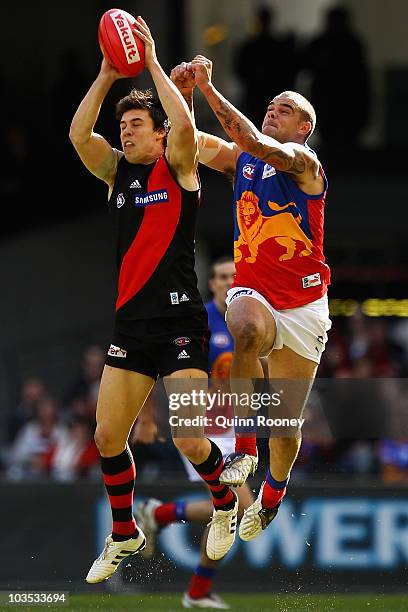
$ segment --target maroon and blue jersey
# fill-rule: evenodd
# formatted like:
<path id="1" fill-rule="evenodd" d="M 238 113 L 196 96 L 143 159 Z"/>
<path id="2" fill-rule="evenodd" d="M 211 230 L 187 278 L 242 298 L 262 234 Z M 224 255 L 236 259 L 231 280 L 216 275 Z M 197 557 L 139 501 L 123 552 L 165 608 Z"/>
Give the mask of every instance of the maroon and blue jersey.
<path id="1" fill-rule="evenodd" d="M 164 154 L 156 162 L 147 165 L 130 163 L 123 157 L 119 160 L 115 182 L 109 202 L 109 208 L 115 219 L 117 250 L 118 292 L 116 306 L 117 320 L 135 320 L 168 317 L 182 317 L 205 311 L 197 286 L 197 278 L 195 272 L 194 239 L 200 195 L 200 191 L 188 191 L 182 188 L 173 176 Z"/>
<path id="2" fill-rule="evenodd" d="M 208 316 L 208 323 L 211 334 L 209 346 L 209 357 L 208 370 L 209 376 L 218 379 L 224 379 L 229 377 L 230 373 L 233 351 L 233 339 L 229 331 L 223 314 L 218 309 L 214 301 L 214 299 L 205 304 Z"/>
<path id="3" fill-rule="evenodd" d="M 325 189 L 320 195 L 309 195 L 303 192 L 288 174 L 244 152 L 239 157 L 237 161 L 234 188 L 234 256 L 236 271 L 233 287 L 240 286 L 252 288 L 264 296 L 271 305 L 278 309 L 287 309 L 302 306 L 318 299 L 324 295 L 330 282 L 330 271 L 325 261 L 323 250 L 324 222 L 324 211 L 327 186 L 327 179 L 321 169 Z"/>
<path id="4" fill-rule="evenodd" d="M 229 380 L 233 354 L 233 339 L 229 331 L 226 323 L 224 314 L 219 311 L 214 301 L 214 299 L 205 304 L 208 316 L 208 323 L 211 334 L 209 346 L 208 369 L 210 380 L 209 392 L 216 392 L 220 387 L 220 385 L 227 384 L 226 388 L 221 390 L 227 393 L 230 392 Z M 219 405 L 216 401 L 208 415 L 212 421 L 205 428 L 205 434 L 209 436 L 229 438 L 234 437 L 234 430 L 230 427 L 221 426 L 217 424 L 217 416 L 226 417 L 232 419 L 234 415 L 233 405 L 224 401 Z M 212 383 L 215 384 L 215 388 L 210 387 Z"/>

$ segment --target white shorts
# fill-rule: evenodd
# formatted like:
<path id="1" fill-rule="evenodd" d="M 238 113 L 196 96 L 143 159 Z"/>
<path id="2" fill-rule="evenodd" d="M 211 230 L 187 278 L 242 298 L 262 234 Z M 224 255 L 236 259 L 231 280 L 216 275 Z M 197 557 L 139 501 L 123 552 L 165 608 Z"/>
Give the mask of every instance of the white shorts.
<path id="1" fill-rule="evenodd" d="M 234 287 L 227 292 L 226 304 L 228 309 L 231 302 L 242 297 L 248 297 L 258 300 L 266 307 L 275 319 L 276 327 L 276 337 L 272 350 L 280 349 L 285 345 L 298 354 L 319 364 L 327 341 L 327 333 L 330 329 L 332 324 L 330 320 L 327 294 L 315 301 L 299 307 L 285 310 L 276 310 L 258 291 L 245 287 Z"/>
<path id="2" fill-rule="evenodd" d="M 235 452 L 235 435 L 233 429 L 230 437 L 226 438 L 219 438 L 215 436 L 208 436 L 219 447 L 224 458 L 231 453 Z M 202 481 L 202 480 L 189 461 L 184 455 L 180 453 L 181 458 L 185 467 L 188 477 L 191 482 Z"/>

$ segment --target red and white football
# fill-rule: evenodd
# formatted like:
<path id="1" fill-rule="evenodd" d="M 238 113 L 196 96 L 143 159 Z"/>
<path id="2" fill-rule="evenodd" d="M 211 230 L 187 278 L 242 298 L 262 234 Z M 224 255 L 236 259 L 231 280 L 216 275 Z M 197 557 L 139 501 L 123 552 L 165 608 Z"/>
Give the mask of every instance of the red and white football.
<path id="1" fill-rule="evenodd" d="M 105 12 L 102 16 L 99 24 L 98 33 L 99 45 L 107 62 L 122 74 L 130 77 L 134 77 L 141 73 L 144 68 L 145 62 L 144 44 L 142 40 L 135 35 L 132 27 L 136 20 L 132 15 L 120 9 L 114 8 Z"/>

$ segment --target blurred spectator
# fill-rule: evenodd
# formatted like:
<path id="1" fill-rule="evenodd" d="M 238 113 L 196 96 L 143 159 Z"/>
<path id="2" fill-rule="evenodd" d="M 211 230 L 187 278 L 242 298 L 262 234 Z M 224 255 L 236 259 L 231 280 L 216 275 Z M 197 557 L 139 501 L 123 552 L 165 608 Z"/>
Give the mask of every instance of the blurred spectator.
<path id="1" fill-rule="evenodd" d="M 343 470 L 356 476 L 360 477 L 364 477 L 375 473 L 376 468 L 375 443 L 371 440 L 357 440 L 352 442 L 344 454 L 341 460 L 341 463 Z"/>
<path id="2" fill-rule="evenodd" d="M 327 10 L 325 27 L 321 34 L 311 41 L 305 51 L 305 67 L 311 75 L 311 101 L 316 110 L 318 119 L 317 125 L 322 141 L 322 146 L 332 150 L 356 148 L 359 143 L 360 136 L 368 121 L 370 110 L 369 76 L 363 44 L 350 25 L 350 14 L 344 6 L 335 6 Z"/>
<path id="3" fill-rule="evenodd" d="M 391 327 L 390 332 L 390 339 L 396 342 L 404 349 L 405 357 L 405 363 L 408 355 L 408 318 L 401 318 L 396 324 Z"/>
<path id="4" fill-rule="evenodd" d="M 386 319 L 375 319 L 364 316 L 360 310 L 347 320 L 347 324 L 343 334 L 343 340 L 340 333 L 335 334 L 334 346 L 330 349 L 330 343 L 328 343 L 329 352 L 327 356 L 324 355 L 323 366 L 319 372 L 320 376 L 328 376 L 358 378 L 396 377 L 404 375 L 406 369 L 407 357 L 403 344 L 399 343 L 396 335 L 392 333 L 392 327 Z M 347 356 L 337 360 L 329 351 L 340 351 L 346 346 Z"/>
<path id="5" fill-rule="evenodd" d="M 394 325 L 390 329 L 389 338 L 393 343 L 397 344 L 401 352 L 400 361 L 400 376 L 403 377 L 408 378 L 408 319 L 404 318 L 399 321 Z"/>
<path id="6" fill-rule="evenodd" d="M 389 334 L 390 333 L 389 326 L 384 320 L 379 319 L 371 321 L 368 330 L 368 346 L 365 354 L 367 358 L 371 360 L 373 364 L 373 375 L 376 377 L 391 377 L 400 376 L 404 366 L 405 357 L 403 348 L 397 342 L 390 339 Z"/>
<path id="7" fill-rule="evenodd" d="M 99 466 L 100 456 L 93 438 L 93 428 L 86 417 L 74 416 L 71 420 L 68 427 L 58 441 L 54 450 L 51 460 L 51 474 L 56 480 L 63 481 L 73 481 L 81 478 L 85 478 L 93 475 L 93 467 L 98 467 L 96 475 L 99 480 Z"/>
<path id="8" fill-rule="evenodd" d="M 389 483 L 403 483 L 408 484 L 408 439 L 396 440 L 390 440 L 384 439 L 379 444 L 378 450 L 381 473 L 383 481 Z"/>
<path id="9" fill-rule="evenodd" d="M 402 378 L 407 360 L 407 345 L 404 341 L 404 332 L 408 327 L 407 322 L 367 317 L 360 310 L 352 317 L 335 319 L 319 372 L 320 378 L 349 379 L 344 381 L 320 380 L 311 396 L 304 413 L 306 420 L 304 431 L 305 438 L 293 475 L 294 479 L 312 478 L 323 473 L 366 477 L 380 472 L 385 482 L 408 482 L 408 419 L 406 409 L 406 381 Z M 69 411 L 68 427 L 63 427 L 58 417 L 55 401 L 49 398 L 43 381 L 33 377 L 24 381 L 19 404 L 7 420 L 9 440 L 16 439 L 9 452 L 3 451 L 2 459 L 10 479 L 19 480 L 51 477 L 59 481 L 69 482 L 84 478 L 92 478 L 100 460 L 92 436 L 98 387 L 105 358 L 104 352 L 99 346 L 89 346 L 84 352 L 81 373 L 68 389 Z M 134 427 L 129 440 L 142 480 L 148 483 L 160 477 L 185 477 L 177 451 L 168 436 L 168 405 L 163 385 L 157 385 Z M 154 404 L 161 407 L 156 416 L 159 425 L 148 429 L 142 426 Z M 393 376 L 384 382 L 374 379 Z M 405 438 L 401 440 L 390 439 L 397 436 Z M 259 448 L 266 440 L 259 439 Z M 381 435 L 385 440 L 376 441 Z"/>
<path id="10" fill-rule="evenodd" d="M 105 361 L 105 352 L 98 346 L 88 346 L 84 352 L 81 367 L 81 372 L 78 377 L 70 386 L 64 400 L 64 406 L 68 409 L 71 414 L 75 413 L 86 417 L 93 423 L 95 419 L 96 405 L 98 396 L 100 381 Z"/>
<path id="11" fill-rule="evenodd" d="M 340 331 L 339 327 L 334 320 L 332 328 L 329 333 L 329 341 L 322 356 L 321 364 L 318 369 L 318 378 L 330 378 L 339 375 L 340 372 L 348 372 L 350 363 L 349 361 L 348 346 L 345 338 Z"/>
<path id="12" fill-rule="evenodd" d="M 46 396 L 46 389 L 43 381 L 38 378 L 32 377 L 24 381 L 21 394 L 21 401 L 10 415 L 8 421 L 8 441 L 12 442 L 20 429 L 24 425 L 35 416 L 38 403 Z"/>
<path id="13" fill-rule="evenodd" d="M 348 321 L 348 329 L 349 335 L 348 339 L 349 351 L 349 357 L 351 361 L 356 360 L 365 355 L 367 350 L 369 340 L 368 337 L 368 320 L 359 309 Z"/>
<path id="14" fill-rule="evenodd" d="M 9 462 L 7 474 L 10 479 L 15 480 L 43 478 L 49 475 L 52 455 L 58 443 L 64 435 L 64 427 L 59 423 L 57 406 L 55 400 L 50 397 L 44 397 L 39 400 L 34 418 L 24 425 L 19 432 L 9 452 Z"/>
<path id="15" fill-rule="evenodd" d="M 265 116 L 268 103 L 273 97 L 286 90 L 293 90 L 298 61 L 294 36 L 290 35 L 285 36 L 276 34 L 273 30 L 275 15 L 271 8 L 261 7 L 254 16 L 255 26 L 255 34 L 241 44 L 236 51 L 234 61 L 234 69 L 243 87 L 243 93 L 242 110 L 253 122 L 260 129 Z"/>

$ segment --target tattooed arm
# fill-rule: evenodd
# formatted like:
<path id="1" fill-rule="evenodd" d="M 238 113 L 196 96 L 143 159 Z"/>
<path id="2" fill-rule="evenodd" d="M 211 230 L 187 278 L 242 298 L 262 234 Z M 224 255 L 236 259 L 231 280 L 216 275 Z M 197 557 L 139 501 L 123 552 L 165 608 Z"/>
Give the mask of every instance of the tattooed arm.
<path id="1" fill-rule="evenodd" d="M 247 118 L 216 90 L 211 81 L 212 62 L 202 56 L 197 56 L 190 65 L 195 77 L 195 82 L 202 92 L 211 108 L 217 117 L 227 135 L 235 142 L 239 149 L 245 151 L 255 157 L 272 165 L 279 170 L 300 176 L 312 169 L 316 176 L 319 169 L 319 163 L 315 156 L 302 145 L 297 143 L 282 143 L 260 132 L 251 121 Z"/>
<path id="2" fill-rule="evenodd" d="M 236 162 L 238 157 L 241 152 L 234 142 L 228 142 L 218 137 L 202 132 L 198 132 L 199 162 L 232 178 L 235 173 Z M 172 69 L 170 76 L 172 81 L 180 91 L 188 106 L 194 121 L 193 92 L 196 84 L 194 74 L 191 68 L 191 64 L 184 62 Z"/>

